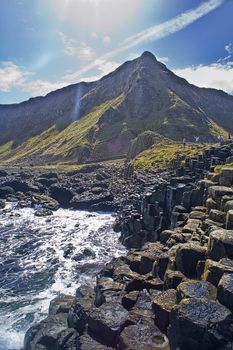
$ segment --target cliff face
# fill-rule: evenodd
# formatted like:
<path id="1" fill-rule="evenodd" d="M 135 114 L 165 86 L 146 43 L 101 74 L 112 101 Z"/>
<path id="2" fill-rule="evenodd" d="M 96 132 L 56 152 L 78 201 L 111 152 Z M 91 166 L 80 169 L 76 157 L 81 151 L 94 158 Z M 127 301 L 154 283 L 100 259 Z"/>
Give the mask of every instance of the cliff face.
<path id="1" fill-rule="evenodd" d="M 218 135 L 226 136 L 228 131 L 233 133 L 233 97 L 221 91 L 210 89 L 201 89 L 190 84 L 170 71 L 149 52 L 145 52 L 142 56 L 132 61 L 125 63 L 113 72 L 96 82 L 75 84 L 51 93 L 44 97 L 40 97 L 18 104 L 0 106 L 0 158 L 12 162 L 24 162 L 29 160 L 33 163 L 42 163 L 69 160 L 80 162 L 125 157 L 132 141 L 142 133 L 149 130 L 172 140 L 181 140 L 185 137 L 188 141 L 194 141 L 194 136 L 199 136 L 201 141 L 214 141 Z"/>

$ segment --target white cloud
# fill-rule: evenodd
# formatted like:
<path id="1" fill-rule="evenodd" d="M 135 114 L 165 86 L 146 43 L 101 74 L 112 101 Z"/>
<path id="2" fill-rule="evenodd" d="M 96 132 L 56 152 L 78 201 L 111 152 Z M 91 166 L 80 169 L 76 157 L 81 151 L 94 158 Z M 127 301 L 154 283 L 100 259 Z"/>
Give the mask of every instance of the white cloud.
<path id="1" fill-rule="evenodd" d="M 77 41 L 72 38 L 69 37 L 62 32 L 58 32 L 58 34 L 61 39 L 64 46 L 64 52 L 65 54 L 70 56 L 74 56 L 78 58 L 82 61 L 86 61 L 89 62 L 95 59 L 96 55 L 95 50 L 84 42 L 82 42 L 80 46 L 77 46 Z"/>
<path id="2" fill-rule="evenodd" d="M 99 60 L 104 61 L 111 61 L 113 57 L 121 53 L 126 51 L 131 48 L 148 41 L 161 39 L 183 29 L 197 20 L 202 17 L 206 15 L 223 4 L 225 0 L 210 0 L 203 3 L 194 9 L 188 11 L 181 14 L 174 18 L 159 25 L 154 26 L 133 36 L 129 37 L 124 41 L 122 46 L 112 51 L 110 51 L 79 70 L 79 71 L 72 73 L 72 77 L 77 81 L 78 79 L 89 71 L 99 66 Z"/>
<path id="3" fill-rule="evenodd" d="M 225 49 L 230 55 L 233 54 L 233 43 L 230 43 L 226 45 L 225 48 Z"/>
<path id="4" fill-rule="evenodd" d="M 148 41 L 157 40 L 163 38 L 181 30 L 212 11 L 216 9 L 223 4 L 226 0 L 210 0 L 205 2 L 193 9 L 183 13 L 172 19 L 161 24 L 149 28 L 137 34 L 127 38 L 122 44 L 122 46 L 97 58 L 93 49 L 84 42 L 78 48 L 75 40 L 66 36 L 63 32 L 58 33 L 64 45 L 64 51 L 67 55 L 79 57 L 83 61 L 91 62 L 79 70 L 66 75 L 59 82 L 53 83 L 41 80 L 28 83 L 26 88 L 34 95 L 38 91 L 46 91 L 61 87 L 70 83 L 76 82 L 88 72 L 95 68 L 104 74 L 114 67 L 112 59 L 119 54 Z M 212 87 L 222 88 L 227 91 L 232 91 L 232 69 L 227 63 L 228 67 L 220 64 L 209 66 L 201 66 L 188 68 L 181 70 L 177 70 L 178 74 L 183 75 L 192 82 L 204 86 L 212 85 Z M 15 83 L 19 85 L 27 78 L 28 74 L 18 67 L 11 63 L 9 67 L 5 67 L 0 72 L 0 88 L 5 91 L 11 89 Z M 61 16 L 66 16 L 68 11 L 70 15 L 75 14 L 76 7 L 70 6 L 92 1 L 94 0 L 81 0 L 77 2 L 74 0 L 51 0 L 56 9 L 59 11 Z M 125 0 L 114 0 L 116 6 L 120 4 L 127 8 Z M 129 2 L 139 5 L 140 0 L 126 0 Z M 102 0 L 101 4 L 109 4 L 107 0 Z M 114 18 L 118 18 L 112 6 Z M 3 70 L 9 68 L 9 75 Z M 82 14 L 84 22 L 86 24 L 86 17 Z M 96 6 L 97 6 L 100 0 L 97 0 Z"/>
<path id="5" fill-rule="evenodd" d="M 107 45 L 111 43 L 111 37 L 107 35 L 105 37 L 104 35 L 103 42 L 103 43 Z"/>
<path id="6" fill-rule="evenodd" d="M 157 60 L 160 62 L 164 63 L 165 64 L 169 62 L 169 58 L 165 56 L 156 56 Z"/>
<path id="7" fill-rule="evenodd" d="M 2 62 L 1 66 L 4 68 L 0 68 L 0 90 L 6 92 L 10 91 L 12 88 L 17 87 L 23 84 L 26 80 L 30 73 L 25 71 L 24 69 L 18 66 L 12 62 Z"/>
<path id="8" fill-rule="evenodd" d="M 57 82 L 53 83 L 45 80 L 32 80 L 34 81 L 29 81 L 25 83 L 24 83 L 22 87 L 24 91 L 29 92 L 30 92 L 32 97 L 38 96 L 45 95 L 50 92 L 61 88 L 69 84 L 65 82 Z"/>
<path id="9" fill-rule="evenodd" d="M 74 39 L 70 38 L 67 36 L 62 32 L 58 32 L 58 34 L 64 46 L 64 52 L 67 56 L 68 55 L 72 56 L 77 54 L 78 50 L 76 46 L 76 41 Z"/>
<path id="10" fill-rule="evenodd" d="M 94 60 L 96 56 L 95 50 L 92 47 L 88 46 L 84 41 L 78 49 L 78 56 L 81 61 L 89 61 L 87 62 Z"/>
<path id="11" fill-rule="evenodd" d="M 174 70 L 174 73 L 184 78 L 189 82 L 200 87 L 214 88 L 223 90 L 233 95 L 233 62 L 229 62 L 225 64 L 218 63 L 209 65 L 200 65 L 193 67 L 189 67 L 182 69 L 178 69 Z"/>
<path id="12" fill-rule="evenodd" d="M 91 38 L 93 39 L 97 39 L 98 37 L 98 35 L 94 30 L 91 34 Z"/>

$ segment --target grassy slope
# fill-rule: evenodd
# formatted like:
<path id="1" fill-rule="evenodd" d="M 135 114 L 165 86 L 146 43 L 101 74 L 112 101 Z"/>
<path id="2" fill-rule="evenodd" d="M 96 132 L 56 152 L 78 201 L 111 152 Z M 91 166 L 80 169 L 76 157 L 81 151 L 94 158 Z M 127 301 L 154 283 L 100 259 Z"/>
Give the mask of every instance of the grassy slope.
<path id="1" fill-rule="evenodd" d="M 139 169 L 148 168 L 152 167 L 161 168 L 165 167 L 168 163 L 177 157 L 177 155 L 182 156 L 193 156 L 199 154 L 201 154 L 203 150 L 211 146 L 202 144 L 187 144 L 184 148 L 182 144 L 174 143 L 165 143 L 161 142 L 163 143 L 155 144 L 152 148 L 141 153 L 137 156 L 135 160 L 130 163 L 134 166 Z"/>
<path id="2" fill-rule="evenodd" d="M 8 156 L 6 162 L 18 161 L 23 158 L 39 152 L 44 156 L 55 156 L 63 158 L 67 157 L 72 151 L 74 149 L 81 145 L 89 145 L 90 143 L 88 136 L 91 129 L 95 127 L 98 120 L 106 110 L 107 110 L 111 107 L 117 107 L 123 100 L 125 95 L 121 95 L 114 99 L 106 102 L 96 107 L 89 114 L 77 121 L 71 124 L 62 131 L 58 131 L 55 126 L 53 126 L 41 134 L 31 138 L 15 150 L 12 149 L 12 143 L 9 143 L 0 147 L 0 156 Z M 11 154 L 13 150 L 14 154 Z"/>

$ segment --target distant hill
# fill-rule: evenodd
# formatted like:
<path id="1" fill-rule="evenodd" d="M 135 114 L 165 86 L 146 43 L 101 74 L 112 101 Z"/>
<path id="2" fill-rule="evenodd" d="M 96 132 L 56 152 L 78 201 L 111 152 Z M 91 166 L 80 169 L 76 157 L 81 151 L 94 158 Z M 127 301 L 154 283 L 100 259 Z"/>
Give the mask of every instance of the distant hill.
<path id="1" fill-rule="evenodd" d="M 184 79 L 177 76 L 163 64 L 157 61 L 155 57 L 149 52 L 144 52 L 139 58 L 125 63 L 114 71 L 96 82 L 87 83 L 81 82 L 50 93 L 44 97 L 33 98 L 23 103 L 10 105 L 0 105 L 0 160 L 9 162 L 20 163 L 42 164 L 65 161 L 73 161 L 79 163 L 126 157 L 129 150 L 134 155 L 150 146 L 154 140 L 163 138 L 180 142 L 184 137 L 188 141 L 194 141 L 194 136 L 200 136 L 200 142 L 213 142 L 219 135 L 226 136 L 228 132 L 233 133 L 233 97 L 222 91 L 214 89 L 200 88 L 190 84 Z"/>

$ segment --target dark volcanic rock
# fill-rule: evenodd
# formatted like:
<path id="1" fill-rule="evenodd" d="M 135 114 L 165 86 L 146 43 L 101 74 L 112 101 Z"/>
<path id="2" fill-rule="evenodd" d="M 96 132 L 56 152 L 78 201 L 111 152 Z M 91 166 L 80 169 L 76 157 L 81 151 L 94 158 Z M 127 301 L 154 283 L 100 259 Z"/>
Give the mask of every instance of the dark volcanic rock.
<path id="1" fill-rule="evenodd" d="M 224 274 L 221 279 L 218 285 L 217 293 L 217 297 L 220 303 L 224 305 L 232 311 L 233 311 L 233 274 Z"/>
<path id="2" fill-rule="evenodd" d="M 167 337 L 161 333 L 157 327 L 152 324 L 140 324 L 127 326 L 121 333 L 119 339 L 119 344 L 117 349 L 122 350 L 160 350 L 158 349 L 165 350 L 169 350 L 169 346 Z"/>
<path id="3" fill-rule="evenodd" d="M 179 306 L 176 306 L 171 313 L 171 325 L 169 331 L 169 341 L 171 350 L 175 350 L 179 348 L 181 350 L 208 350 L 219 349 L 232 339 L 231 325 L 233 320 L 231 312 L 222 305 L 215 301 L 206 299 L 194 299 L 184 299 Z"/>
<path id="4" fill-rule="evenodd" d="M 196 276 L 196 270 L 197 264 L 199 260 L 204 260 L 205 258 L 206 248 L 200 246 L 200 245 L 193 243 L 186 243 L 178 247 L 176 254 L 176 265 L 177 269 L 181 271 L 185 276 L 192 277 Z"/>
<path id="5" fill-rule="evenodd" d="M 74 195 L 73 191 L 70 189 L 62 186 L 56 185 L 52 185 L 50 188 L 51 197 L 58 201 L 58 203 L 62 206 L 68 206 L 69 202 L 70 202 Z"/>
<path id="6" fill-rule="evenodd" d="M 116 346 L 117 341 L 117 337 L 122 329 L 127 317 L 128 313 L 126 309 L 120 304 L 115 302 L 110 302 L 102 305 L 98 308 L 92 310 L 89 315 L 88 320 L 88 325 L 93 334 L 94 334 L 95 338 L 100 340 L 104 344 L 110 346 Z"/>

